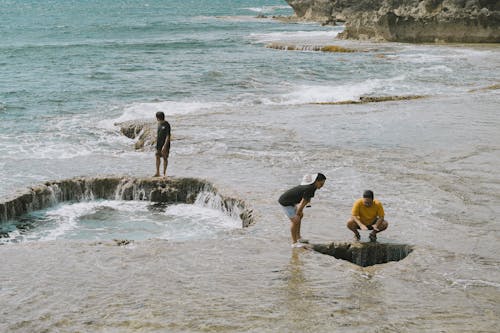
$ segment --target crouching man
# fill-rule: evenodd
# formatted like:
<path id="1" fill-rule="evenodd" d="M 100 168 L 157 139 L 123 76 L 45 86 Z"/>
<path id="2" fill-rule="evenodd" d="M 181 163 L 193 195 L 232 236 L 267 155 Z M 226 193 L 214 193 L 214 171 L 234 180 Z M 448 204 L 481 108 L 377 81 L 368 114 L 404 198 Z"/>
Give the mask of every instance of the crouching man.
<path id="1" fill-rule="evenodd" d="M 376 242 L 378 233 L 387 229 L 388 223 L 384 218 L 384 211 L 382 203 L 374 198 L 374 194 L 371 190 L 367 190 L 363 193 L 363 197 L 355 201 L 352 210 L 352 215 L 347 223 L 347 227 L 354 233 L 356 242 L 361 238 L 358 230 L 372 230 L 369 236 L 370 242 Z"/>

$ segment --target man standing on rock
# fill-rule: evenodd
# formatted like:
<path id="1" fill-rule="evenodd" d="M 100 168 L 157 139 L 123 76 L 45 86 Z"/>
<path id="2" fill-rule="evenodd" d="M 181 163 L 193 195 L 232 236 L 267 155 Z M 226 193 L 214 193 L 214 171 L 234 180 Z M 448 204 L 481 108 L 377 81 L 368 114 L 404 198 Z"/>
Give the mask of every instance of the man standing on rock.
<path id="1" fill-rule="evenodd" d="M 303 216 L 303 209 L 308 205 L 316 190 L 322 188 L 327 178 L 321 173 L 311 175 L 305 175 L 300 185 L 293 187 L 282 194 L 278 200 L 286 215 L 290 220 L 291 224 L 290 231 L 291 229 L 292 246 L 293 248 L 304 247 L 303 243 L 307 243 L 307 240 L 302 239 L 300 229 Z"/>
<path id="2" fill-rule="evenodd" d="M 360 235 L 357 229 L 366 230 L 372 230 L 369 236 L 370 242 L 375 242 L 377 238 L 377 233 L 378 233 L 388 228 L 388 223 L 384 218 L 384 211 L 382 203 L 374 198 L 374 194 L 370 189 L 363 192 L 363 198 L 356 200 L 352 208 L 352 215 L 347 223 L 347 227 L 354 233 L 356 242 L 360 240 Z"/>
<path id="3" fill-rule="evenodd" d="M 157 134 L 156 151 L 156 173 L 153 177 L 160 177 L 160 170 L 161 158 L 163 158 L 163 174 L 166 178 L 166 172 L 168 164 L 168 160 L 170 148 L 171 131 L 171 127 L 169 123 L 165 119 L 165 114 L 162 112 L 157 112 L 156 117 L 158 124 Z"/>

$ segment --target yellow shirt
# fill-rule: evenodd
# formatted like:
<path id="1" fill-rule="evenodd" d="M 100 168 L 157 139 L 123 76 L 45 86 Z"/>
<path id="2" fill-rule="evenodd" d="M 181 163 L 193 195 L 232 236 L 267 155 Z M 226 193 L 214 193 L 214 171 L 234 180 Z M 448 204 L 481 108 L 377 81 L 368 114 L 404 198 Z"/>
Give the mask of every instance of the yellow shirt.
<path id="1" fill-rule="evenodd" d="M 365 225 L 370 225 L 374 222 L 377 217 L 384 217 L 385 213 L 381 202 L 375 199 L 373 200 L 373 204 L 369 207 L 364 206 L 362 197 L 354 203 L 352 210 L 352 216 L 359 216 L 361 222 Z"/>

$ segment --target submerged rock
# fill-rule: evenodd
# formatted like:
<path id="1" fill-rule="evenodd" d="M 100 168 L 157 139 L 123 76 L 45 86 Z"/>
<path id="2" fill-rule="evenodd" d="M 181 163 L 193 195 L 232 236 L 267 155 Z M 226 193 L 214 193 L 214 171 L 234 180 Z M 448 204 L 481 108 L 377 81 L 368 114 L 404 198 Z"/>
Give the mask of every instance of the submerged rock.
<path id="1" fill-rule="evenodd" d="M 323 23 L 342 21 L 346 21 L 346 27 L 343 33 L 339 34 L 339 38 L 352 39 L 370 39 L 405 42 L 454 42 L 477 43 L 500 43 L 500 2 L 496 0 L 363 0 L 356 1 L 339 0 L 286 0 L 293 9 L 298 19 L 315 21 Z"/>
<path id="2" fill-rule="evenodd" d="M 81 177 L 50 182 L 30 188 L 23 192 L 14 195 L 10 198 L 0 202 L 0 222 L 11 220 L 29 212 L 47 208 L 60 202 L 104 199 L 111 200 L 142 200 L 166 203 L 194 203 L 201 192 L 210 192 L 218 197 L 217 207 L 212 207 L 222 211 L 228 215 L 235 215 L 241 219 L 243 228 L 253 223 L 252 210 L 246 207 L 245 201 L 220 195 L 212 184 L 206 181 L 193 178 L 144 178 L 122 177 Z"/>
<path id="3" fill-rule="evenodd" d="M 469 92 L 478 92 L 494 90 L 500 90 L 500 84 L 495 84 L 493 85 L 476 89 L 469 90 Z"/>
<path id="4" fill-rule="evenodd" d="M 320 102 L 312 103 L 310 104 L 323 105 L 334 105 L 355 104 L 375 103 L 378 102 L 397 101 L 408 100 L 421 99 L 427 97 L 422 95 L 407 95 L 401 96 L 395 95 L 397 96 L 362 96 L 357 100 L 352 100 L 333 102 Z"/>
<path id="5" fill-rule="evenodd" d="M 283 50 L 304 51 L 311 51 L 332 52 L 345 53 L 358 52 L 358 50 L 350 49 L 335 45 L 328 45 L 324 46 L 314 45 L 300 45 L 280 43 L 271 43 L 266 45 L 267 49 L 268 48 Z"/>

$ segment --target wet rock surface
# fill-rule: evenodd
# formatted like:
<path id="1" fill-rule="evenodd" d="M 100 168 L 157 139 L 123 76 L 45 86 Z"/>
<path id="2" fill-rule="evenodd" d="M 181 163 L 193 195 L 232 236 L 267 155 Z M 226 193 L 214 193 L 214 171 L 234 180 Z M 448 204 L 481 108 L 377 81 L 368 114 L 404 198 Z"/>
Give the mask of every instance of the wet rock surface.
<path id="1" fill-rule="evenodd" d="M 407 95 L 401 96 L 395 95 L 397 96 L 362 96 L 357 100 L 352 100 L 333 102 L 323 102 L 311 103 L 318 105 L 333 105 L 354 104 L 358 104 L 375 103 L 382 102 L 397 101 L 412 100 L 425 98 L 427 96 L 419 95 Z"/>
<path id="2" fill-rule="evenodd" d="M 344 47 L 333 45 L 319 46 L 321 45 L 300 45 L 280 43 L 270 43 L 266 45 L 266 48 L 291 51 L 305 51 L 326 52 L 343 53 L 347 53 L 358 52 L 358 50 L 346 48 Z"/>
<path id="3" fill-rule="evenodd" d="M 339 21 L 346 21 L 346 30 L 338 36 L 345 39 L 370 39 L 405 42 L 454 42 L 477 43 L 500 43 L 500 2 L 493 0 L 366 0 L 357 1 L 336 0 L 286 0 L 294 10 L 296 15 L 300 19 L 320 22 L 326 24 Z"/>
<path id="4" fill-rule="evenodd" d="M 137 140 L 135 141 L 134 148 L 138 150 L 146 147 L 156 145 L 156 123 L 147 121 L 137 121 L 135 120 L 114 124 L 119 127 L 122 134 L 131 139 Z"/>
<path id="5" fill-rule="evenodd" d="M 221 199 L 221 210 L 225 213 L 238 211 L 244 228 L 253 223 L 252 210 L 248 209 L 243 201 L 218 194 L 214 186 L 208 182 L 193 178 L 144 178 L 122 177 L 81 177 L 63 180 L 47 182 L 18 193 L 0 202 L 0 222 L 15 219 L 29 212 L 47 208 L 60 202 L 104 199 L 113 200 L 142 200 L 165 203 L 176 203 L 180 202 L 191 204 L 196 200 L 198 194 L 203 191 L 209 191 L 219 195 Z"/>
<path id="6" fill-rule="evenodd" d="M 328 244 L 315 244 L 311 247 L 316 251 L 340 259 L 348 261 L 362 267 L 372 266 L 378 264 L 383 264 L 392 261 L 398 261 L 403 259 L 410 254 L 413 250 L 412 246 L 404 244 L 400 244 L 370 243 L 353 242 L 353 243 L 346 242 L 332 243 Z"/>

